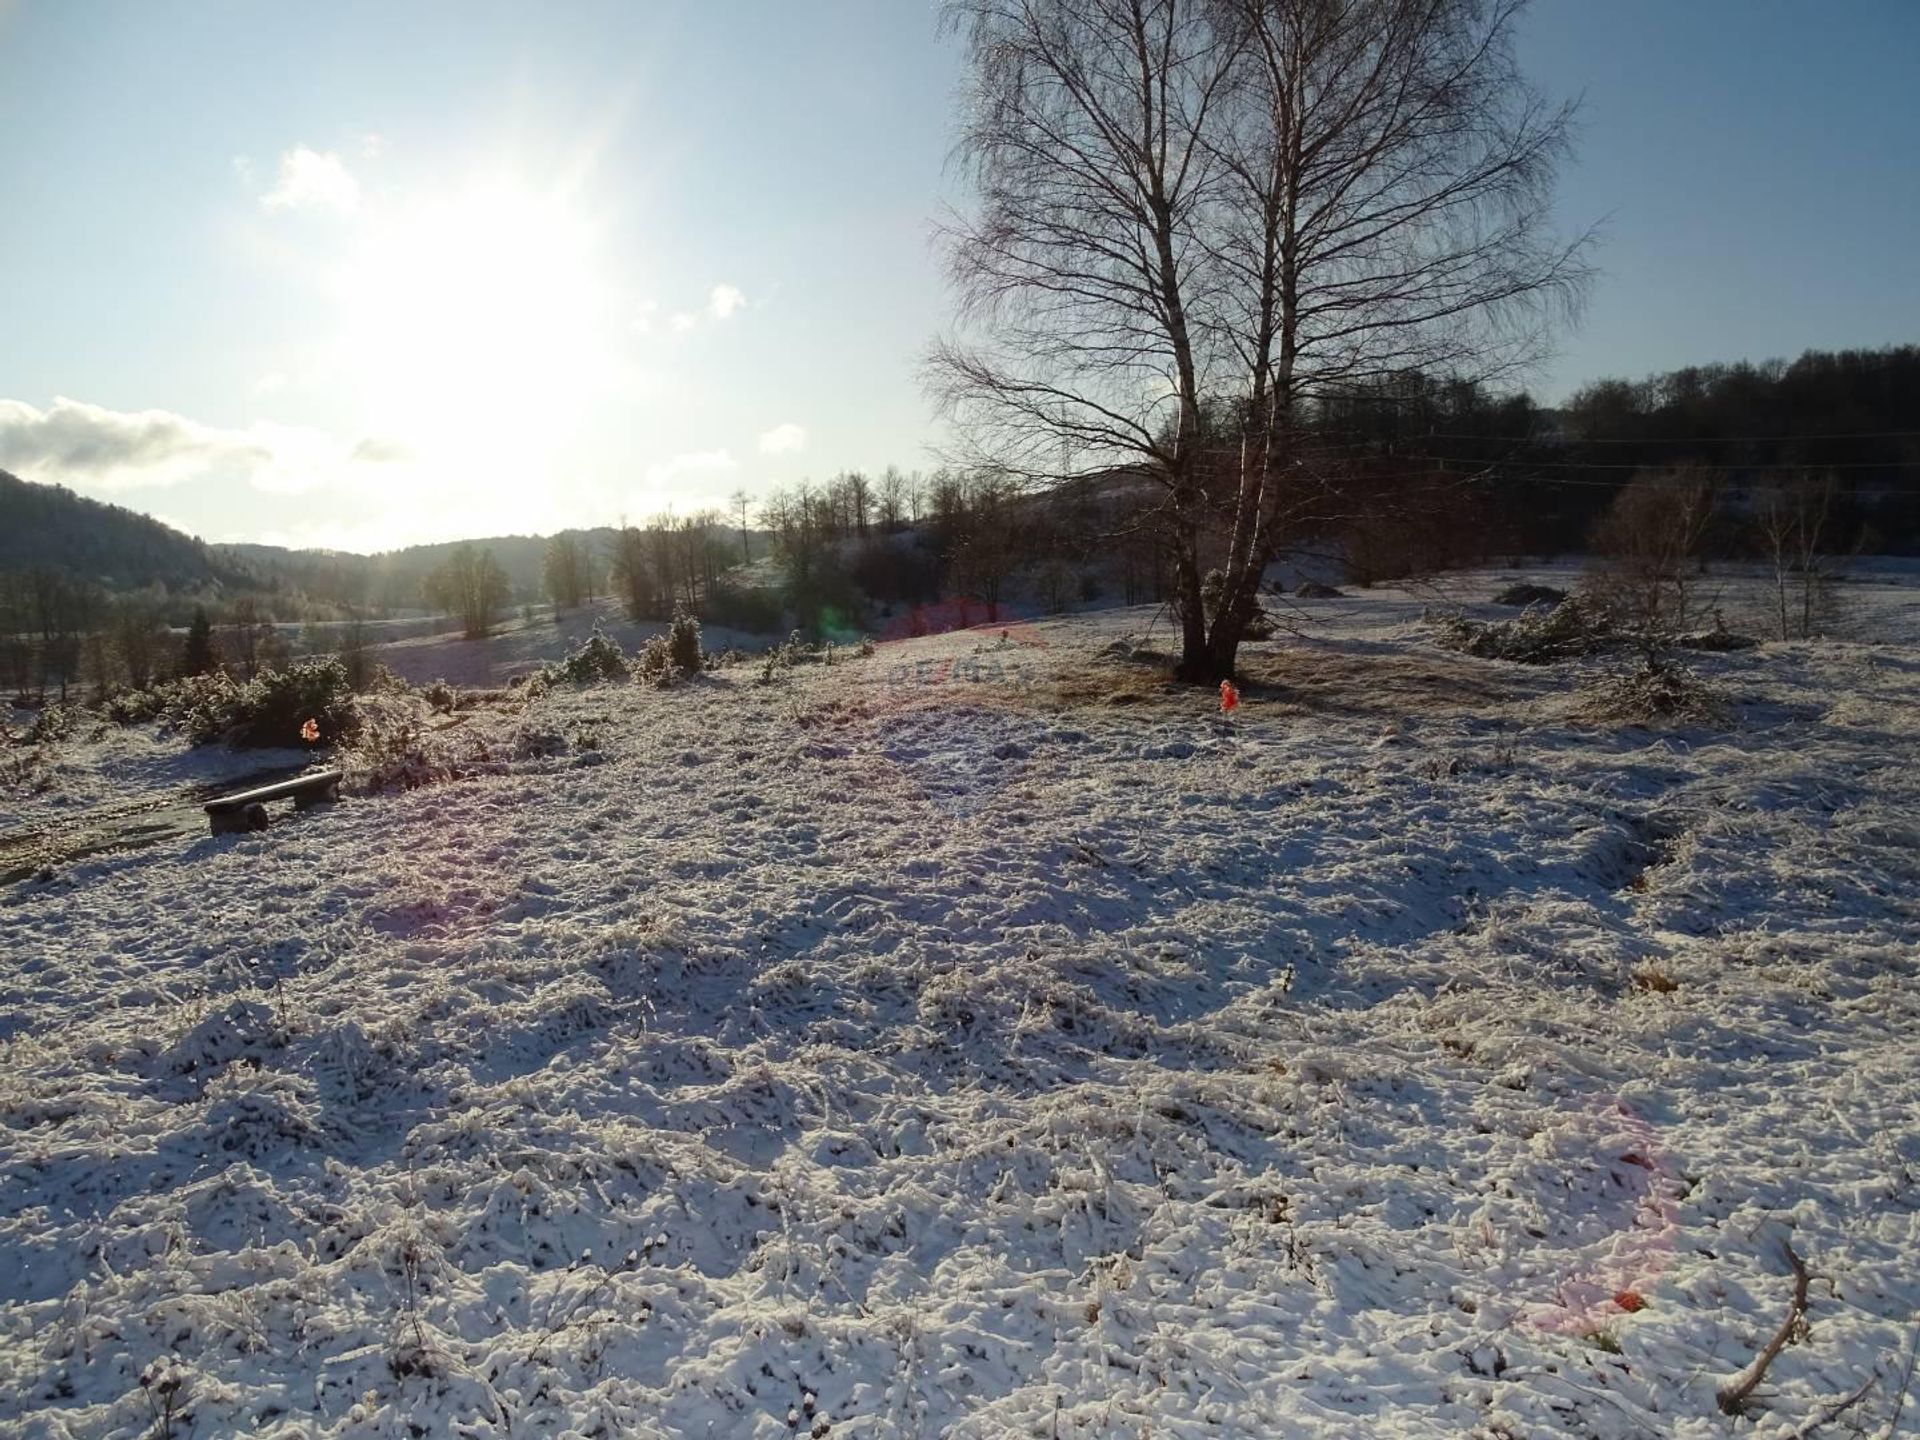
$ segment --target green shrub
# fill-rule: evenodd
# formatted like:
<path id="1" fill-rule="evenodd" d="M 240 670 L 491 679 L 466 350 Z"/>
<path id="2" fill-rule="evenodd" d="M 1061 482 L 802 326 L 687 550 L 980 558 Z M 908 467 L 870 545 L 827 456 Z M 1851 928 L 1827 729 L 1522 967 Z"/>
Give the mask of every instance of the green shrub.
<path id="1" fill-rule="evenodd" d="M 336 656 L 306 658 L 283 669 L 264 671 L 234 694 L 219 733 L 208 733 L 205 739 L 224 738 L 235 748 L 303 747 L 302 726 L 310 719 L 317 723 L 322 743 L 332 744 L 350 740 L 358 733 L 360 722 L 345 664 Z M 197 733 L 195 743 L 206 743 Z"/>
<path id="2" fill-rule="evenodd" d="M 207 744 L 222 738 L 229 723 L 241 687 L 222 670 L 183 677 L 168 687 L 168 698 L 159 718 L 168 729 L 185 732 L 194 745 Z"/>

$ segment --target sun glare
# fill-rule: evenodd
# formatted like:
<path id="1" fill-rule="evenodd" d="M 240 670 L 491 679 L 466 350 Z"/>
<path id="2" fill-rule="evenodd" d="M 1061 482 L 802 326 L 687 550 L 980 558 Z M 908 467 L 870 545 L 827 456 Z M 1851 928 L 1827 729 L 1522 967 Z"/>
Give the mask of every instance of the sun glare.
<path id="1" fill-rule="evenodd" d="M 595 234 L 561 199 L 511 182 L 492 182 L 372 220 L 346 272 L 347 362 L 365 396 L 367 413 L 408 440 L 440 451 L 477 449 L 503 461 L 528 461 L 561 440 L 582 415 L 590 393 L 606 380 L 609 363 L 601 339 L 611 301 L 596 271 Z"/>

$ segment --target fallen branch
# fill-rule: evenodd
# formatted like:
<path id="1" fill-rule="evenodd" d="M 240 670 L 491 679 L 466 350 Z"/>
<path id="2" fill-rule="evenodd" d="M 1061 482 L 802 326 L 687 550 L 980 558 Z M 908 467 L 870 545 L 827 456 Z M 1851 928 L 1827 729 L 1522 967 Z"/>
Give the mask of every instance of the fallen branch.
<path id="1" fill-rule="evenodd" d="M 1865 1381 L 1853 1392 L 1828 1403 L 1817 1410 L 1791 1433 L 1787 1440 L 1806 1440 L 1818 1429 L 1830 1423 L 1864 1397 L 1877 1379 L 1877 1375 L 1869 1375 Z"/>
<path id="2" fill-rule="evenodd" d="M 1916 1360 L 1920 1360 L 1920 1328 L 1916 1328 L 1909 1350 L 1906 1367 L 1896 1396 L 1892 1414 L 1882 1435 L 1882 1440 L 1889 1440 L 1894 1434 L 1904 1407 L 1905 1399 L 1915 1371 Z"/>
<path id="3" fill-rule="evenodd" d="M 1784 1256 L 1793 1271 L 1794 1289 L 1788 1316 L 1771 1339 L 1747 1367 L 1717 1388 L 1716 1397 L 1719 1408 L 1728 1415 L 1738 1414 L 1752 1393 L 1761 1382 L 1775 1357 L 1793 1338 L 1803 1323 L 1808 1304 L 1809 1274 L 1804 1263 L 1789 1243 L 1783 1243 Z"/>

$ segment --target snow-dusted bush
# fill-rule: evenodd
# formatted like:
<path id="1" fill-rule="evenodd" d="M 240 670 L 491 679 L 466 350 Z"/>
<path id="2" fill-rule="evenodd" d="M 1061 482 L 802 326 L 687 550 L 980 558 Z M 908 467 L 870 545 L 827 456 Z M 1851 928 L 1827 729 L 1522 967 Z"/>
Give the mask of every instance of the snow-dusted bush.
<path id="1" fill-rule="evenodd" d="M 352 740 L 361 725 L 345 665 L 336 656 L 306 658 L 281 669 L 264 671 L 246 685 L 221 691 L 215 686 L 193 710 L 187 724 L 193 743 L 204 744 L 223 739 L 236 748 L 303 746 L 302 728 L 309 719 L 316 723 L 324 743 Z"/>
<path id="2" fill-rule="evenodd" d="M 458 692 L 449 682 L 442 678 L 432 682 L 423 689 L 422 695 L 431 709 L 438 712 L 451 713 L 458 703 Z"/>
<path id="3" fill-rule="evenodd" d="M 1533 607 L 1512 621 L 1476 622 L 1456 615 L 1442 621 L 1436 640 L 1442 647 L 1472 655 L 1529 664 L 1543 664 L 1612 648 L 1621 641 L 1605 611 L 1583 597 L 1574 596 L 1549 609 Z"/>
<path id="4" fill-rule="evenodd" d="M 363 693 L 372 694 L 406 694 L 411 688 L 407 680 L 382 662 L 373 662 Z"/>
<path id="5" fill-rule="evenodd" d="M 138 689 L 121 690 L 108 699 L 102 710 L 108 720 L 123 725 L 157 723 L 170 730 L 184 731 L 196 737 L 203 732 L 216 739 L 239 692 L 240 686 L 224 673 L 216 672 L 192 675 Z"/>
<path id="6" fill-rule="evenodd" d="M 167 706 L 171 687 L 163 684 L 137 689 L 131 688 L 118 691 L 109 697 L 103 707 L 103 712 L 110 721 L 124 725 L 149 723 L 161 718 Z"/>
<path id="7" fill-rule="evenodd" d="M 224 672 L 216 671 L 205 674 L 185 677 L 168 687 L 168 697 L 159 718 L 168 729 L 186 733 L 193 744 L 208 744 L 220 739 L 240 690 L 239 684 Z"/>
<path id="8" fill-rule="evenodd" d="M 57 781 L 52 757 L 46 747 L 12 744 L 0 756 L 0 793 L 23 793 L 38 794 L 53 791 Z"/>
<path id="9" fill-rule="evenodd" d="M 585 684 L 594 682 L 624 680 L 629 677 L 630 667 L 626 656 L 617 643 L 596 626 L 587 640 L 563 659 L 547 666 L 544 672 L 549 683 Z"/>
<path id="10" fill-rule="evenodd" d="M 677 682 L 681 673 L 674 660 L 669 635 L 657 634 L 647 639 L 635 657 L 632 670 L 635 679 L 659 688 L 669 688 Z"/>
<path id="11" fill-rule="evenodd" d="M 683 610 L 674 616 L 667 634 L 669 653 L 675 667 L 683 674 L 698 674 L 703 668 L 700 625 L 697 618 Z"/>
<path id="12" fill-rule="evenodd" d="M 364 696 L 356 703 L 362 725 L 340 758 L 349 788 L 365 793 L 410 789 L 479 774 L 496 763 L 501 747 L 497 738 L 490 741 L 484 730 L 462 726 L 444 726 L 437 730 L 426 727 L 416 700 L 406 696 Z"/>
<path id="13" fill-rule="evenodd" d="M 41 709 L 27 736 L 28 742 L 36 745 L 52 743 L 66 738 L 71 735 L 81 714 L 74 706 L 50 702 Z"/>
<path id="14" fill-rule="evenodd" d="M 363 729 L 343 759 L 348 784 L 355 790 L 366 792 L 407 789 L 455 777 L 460 773 L 445 742 L 423 729 L 414 713 L 403 714 L 385 707 L 365 707 Z"/>

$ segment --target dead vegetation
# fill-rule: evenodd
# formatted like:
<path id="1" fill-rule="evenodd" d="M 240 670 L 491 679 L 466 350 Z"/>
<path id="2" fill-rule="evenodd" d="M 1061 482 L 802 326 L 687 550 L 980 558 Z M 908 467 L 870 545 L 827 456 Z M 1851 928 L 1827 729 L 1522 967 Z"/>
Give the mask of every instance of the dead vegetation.
<path id="1" fill-rule="evenodd" d="M 1594 724 L 1640 726 L 1726 724 L 1732 710 L 1720 691 L 1671 658 L 1648 656 L 1638 667 L 1589 682 L 1576 690 L 1571 717 Z"/>
<path id="2" fill-rule="evenodd" d="M 1530 608 L 1513 620 L 1481 622 L 1455 615 L 1439 620 L 1436 641 L 1442 648 L 1477 657 L 1533 665 L 1547 664 L 1613 649 L 1624 642 L 1607 609 L 1583 596 L 1572 596 L 1550 607 Z"/>

